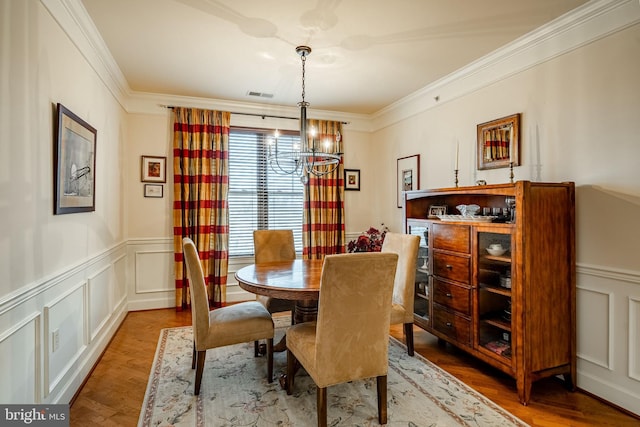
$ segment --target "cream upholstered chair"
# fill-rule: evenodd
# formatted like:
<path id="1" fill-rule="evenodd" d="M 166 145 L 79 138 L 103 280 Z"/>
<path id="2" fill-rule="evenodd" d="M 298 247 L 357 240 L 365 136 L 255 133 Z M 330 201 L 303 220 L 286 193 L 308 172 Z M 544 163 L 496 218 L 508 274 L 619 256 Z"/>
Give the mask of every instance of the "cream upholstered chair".
<path id="1" fill-rule="evenodd" d="M 293 231 L 284 229 L 280 230 L 272 229 L 274 230 L 254 230 L 253 234 L 255 259 L 256 264 L 281 261 L 291 261 L 296 259 Z M 274 298 L 258 295 L 256 300 L 264 305 L 270 313 L 276 313 L 280 312 L 291 311 L 293 321 L 293 312 L 295 305 L 295 301 Z"/>
<path id="2" fill-rule="evenodd" d="M 391 312 L 391 325 L 400 324 L 404 324 L 404 332 L 408 355 L 414 356 L 413 324 L 416 265 L 419 247 L 420 237 L 416 235 L 403 234 L 387 232 L 382 247 L 382 252 L 386 252 L 395 253 L 399 255 L 395 278 Z"/>
<path id="3" fill-rule="evenodd" d="M 287 394 L 293 394 L 295 361 L 302 365 L 317 385 L 317 410 L 318 426 L 327 426 L 327 410 L 326 387 L 336 384 L 373 377 L 377 377 L 378 411 L 379 422 L 384 425 L 387 420 L 387 385 L 389 326 L 393 286 L 398 254 L 374 252 L 331 255 L 325 257 L 322 273 L 317 321 L 301 323 L 291 326 L 287 332 Z"/>
<path id="4" fill-rule="evenodd" d="M 192 359 L 192 368 L 196 369 L 195 377 L 194 394 L 199 394 L 205 359 L 207 349 L 263 339 L 267 339 L 267 380 L 272 383 L 273 375 L 273 348 L 274 324 L 270 313 L 257 301 L 244 302 L 211 310 L 209 308 L 206 286 L 198 252 L 193 241 L 189 238 L 183 238 L 183 252 L 188 274 L 190 281 L 191 308 L 194 339 L 194 349 Z"/>

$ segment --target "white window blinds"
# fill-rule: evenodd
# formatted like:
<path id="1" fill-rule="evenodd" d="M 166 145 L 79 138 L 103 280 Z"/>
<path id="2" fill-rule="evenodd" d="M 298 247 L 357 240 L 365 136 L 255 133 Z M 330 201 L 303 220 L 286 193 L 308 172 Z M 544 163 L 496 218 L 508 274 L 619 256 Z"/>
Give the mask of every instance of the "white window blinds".
<path id="1" fill-rule="evenodd" d="M 258 229 L 293 229 L 296 252 L 302 252 L 303 185 L 296 175 L 276 174 L 267 164 L 267 150 L 266 139 L 273 136 L 274 131 L 267 129 L 252 129 L 231 127 L 229 139 L 229 256 L 253 256 L 253 230 Z M 290 148 L 292 144 L 299 142 L 299 132 L 286 133 L 281 131 L 278 140 L 278 146 Z"/>

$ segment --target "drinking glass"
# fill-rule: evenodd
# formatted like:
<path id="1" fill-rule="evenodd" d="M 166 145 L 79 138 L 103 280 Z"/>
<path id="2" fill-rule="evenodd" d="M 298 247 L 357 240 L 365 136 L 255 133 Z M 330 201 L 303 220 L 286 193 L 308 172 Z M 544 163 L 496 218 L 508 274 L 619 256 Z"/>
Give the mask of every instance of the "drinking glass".
<path id="1" fill-rule="evenodd" d="M 514 224 L 515 220 L 515 209 L 516 201 L 515 197 L 506 197 L 505 202 L 507 204 L 510 214 L 510 218 L 509 222 Z"/>

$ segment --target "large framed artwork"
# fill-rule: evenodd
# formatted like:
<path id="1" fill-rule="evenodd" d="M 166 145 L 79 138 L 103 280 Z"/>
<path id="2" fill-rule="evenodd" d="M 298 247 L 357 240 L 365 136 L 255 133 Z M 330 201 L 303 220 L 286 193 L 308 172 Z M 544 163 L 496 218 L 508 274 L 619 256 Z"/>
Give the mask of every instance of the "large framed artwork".
<path id="1" fill-rule="evenodd" d="M 97 130 L 58 102 L 57 107 L 57 128 L 55 133 L 54 154 L 54 215 L 95 211 L 95 182 L 96 144 Z"/>
<path id="2" fill-rule="evenodd" d="M 418 190 L 420 186 L 419 180 L 420 174 L 419 166 L 420 162 L 420 154 L 399 158 L 397 160 L 397 207 L 402 208 L 403 199 L 405 191 Z"/>
<path id="3" fill-rule="evenodd" d="M 510 162 L 515 166 L 520 166 L 520 113 L 477 125 L 477 156 L 478 162 L 477 166 L 478 170 L 483 170 L 510 167 Z"/>

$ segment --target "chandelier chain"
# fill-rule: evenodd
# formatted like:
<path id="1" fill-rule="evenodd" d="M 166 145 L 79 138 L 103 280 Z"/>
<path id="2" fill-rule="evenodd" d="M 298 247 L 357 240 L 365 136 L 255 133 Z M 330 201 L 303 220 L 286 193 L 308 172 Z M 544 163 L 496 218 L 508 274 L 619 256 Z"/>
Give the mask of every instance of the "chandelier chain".
<path id="1" fill-rule="evenodd" d="M 301 54 L 302 68 L 302 91 L 301 95 L 303 105 L 305 102 L 305 72 L 306 56 L 304 53 L 302 56 Z"/>

